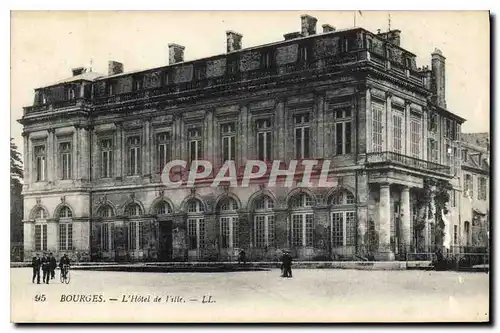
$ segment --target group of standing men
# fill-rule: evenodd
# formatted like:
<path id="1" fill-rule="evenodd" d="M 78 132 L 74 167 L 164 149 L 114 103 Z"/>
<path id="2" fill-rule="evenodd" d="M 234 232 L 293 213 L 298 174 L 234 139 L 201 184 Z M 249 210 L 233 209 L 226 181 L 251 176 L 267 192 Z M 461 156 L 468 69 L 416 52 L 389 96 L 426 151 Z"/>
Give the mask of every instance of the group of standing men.
<path id="1" fill-rule="evenodd" d="M 40 268 L 43 273 L 43 283 L 49 284 L 49 280 L 55 278 L 55 270 L 57 266 L 57 261 L 52 252 L 48 256 L 45 252 L 40 259 L 39 253 L 35 255 L 32 260 L 32 264 L 33 272 L 32 283 L 35 283 L 35 277 L 38 284 L 40 284 Z M 69 265 L 70 263 L 69 259 L 65 253 L 61 258 L 59 266 L 62 268 L 65 265 Z"/>

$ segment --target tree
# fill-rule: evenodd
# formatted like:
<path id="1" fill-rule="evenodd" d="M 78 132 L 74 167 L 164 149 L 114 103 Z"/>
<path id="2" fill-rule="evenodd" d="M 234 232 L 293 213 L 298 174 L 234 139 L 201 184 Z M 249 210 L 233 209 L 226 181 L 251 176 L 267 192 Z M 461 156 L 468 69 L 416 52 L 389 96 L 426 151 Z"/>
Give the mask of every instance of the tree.
<path id="1" fill-rule="evenodd" d="M 22 223 L 23 213 L 22 182 L 23 177 L 22 158 L 18 148 L 11 137 L 10 144 L 10 181 L 11 203 L 11 246 L 12 250 L 11 255 L 11 260 L 18 261 L 23 259 L 21 254 L 23 238 L 23 227 Z"/>

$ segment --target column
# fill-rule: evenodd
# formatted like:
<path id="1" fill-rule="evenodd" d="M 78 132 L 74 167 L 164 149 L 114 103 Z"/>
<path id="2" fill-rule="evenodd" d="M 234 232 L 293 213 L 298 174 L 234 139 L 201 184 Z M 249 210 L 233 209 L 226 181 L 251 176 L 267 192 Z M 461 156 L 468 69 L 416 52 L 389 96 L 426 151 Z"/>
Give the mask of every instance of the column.
<path id="1" fill-rule="evenodd" d="M 248 125 L 249 121 L 248 112 L 248 107 L 244 105 L 240 107 L 240 117 L 241 125 L 237 132 L 236 143 L 238 159 L 237 160 L 237 166 L 245 166 L 249 153 L 249 143 L 248 145 L 249 140 L 248 136 L 251 135 L 251 132 Z"/>
<path id="2" fill-rule="evenodd" d="M 89 180 L 90 159 L 89 140 L 88 141 L 89 132 L 87 128 L 80 128 L 80 138 L 81 144 L 80 142 L 81 147 L 80 156 L 80 178 L 86 181 Z M 98 149 L 98 146 L 94 146 L 93 149 L 96 150 Z"/>
<path id="3" fill-rule="evenodd" d="M 157 172 L 156 168 L 157 168 L 155 156 L 156 152 L 156 144 L 155 131 L 150 121 L 149 130 L 149 157 L 148 159 L 149 163 L 149 167 L 147 171 L 146 169 L 146 173 L 149 173 L 152 177 L 152 179 L 158 179 L 156 175 L 157 175 Z M 173 134 L 170 130 L 171 137 L 171 139 Z M 173 146 L 170 147 L 171 151 L 173 150 Z M 173 143 L 172 138 L 171 140 L 171 146 Z M 160 172 L 161 174 L 161 170 L 157 171 Z"/>
<path id="4" fill-rule="evenodd" d="M 172 227 L 172 260 L 188 260 L 187 231 L 187 227 L 186 214 L 182 213 L 183 214 L 176 214 L 173 216 Z M 160 223 L 165 223 L 164 221 Z"/>
<path id="5" fill-rule="evenodd" d="M 29 148 L 29 134 L 25 132 L 22 133 L 23 139 L 23 157 L 24 179 L 24 184 L 26 185 L 30 184 L 31 168 L 31 152 Z"/>
<path id="6" fill-rule="evenodd" d="M 143 139 L 144 143 L 141 145 L 143 149 L 142 164 L 142 174 L 147 177 L 152 175 L 150 171 L 151 171 L 150 158 L 151 157 L 150 152 L 151 141 L 150 137 L 151 133 L 150 128 L 151 121 L 149 120 L 145 120 L 143 124 Z"/>
<path id="7" fill-rule="evenodd" d="M 281 249 L 290 247 L 289 238 L 289 230 L 288 217 L 289 215 L 287 209 L 274 209 L 275 217 L 275 229 L 276 245 L 278 249 Z"/>
<path id="8" fill-rule="evenodd" d="M 392 94 L 388 93 L 386 95 L 386 127 L 385 125 L 386 131 L 386 145 L 385 150 L 388 151 L 393 151 L 393 132 L 392 105 Z"/>
<path id="9" fill-rule="evenodd" d="M 372 129 L 372 119 L 371 98 L 371 89 L 367 87 L 366 92 L 366 111 L 365 109 L 366 115 L 366 152 L 368 153 L 373 151 L 372 144 L 373 140 Z"/>
<path id="10" fill-rule="evenodd" d="M 80 178 L 79 167 L 80 169 L 80 161 L 82 152 L 80 148 L 80 140 L 81 142 L 80 135 L 79 126 L 76 125 L 74 128 L 73 136 L 72 152 L 72 156 L 74 156 L 72 159 L 72 164 L 71 168 L 72 176 L 71 178 L 76 180 Z"/>
<path id="11" fill-rule="evenodd" d="M 274 140 L 274 145 L 275 153 L 273 157 L 274 159 L 285 160 L 287 145 L 286 130 L 285 132 L 286 121 L 285 110 L 284 102 L 280 100 L 281 101 L 277 101 L 276 109 L 275 114 L 276 116 L 275 127 L 277 127 L 274 131 L 275 135 Z"/>
<path id="12" fill-rule="evenodd" d="M 238 246 L 248 252 L 248 248 L 249 249 L 252 242 L 252 223 L 249 212 L 245 210 L 240 210 L 242 211 L 238 211 L 238 223 L 239 231 L 238 229 L 239 242 Z"/>
<path id="13" fill-rule="evenodd" d="M 211 260 L 219 260 L 219 225 L 217 217 L 215 213 L 205 213 L 204 219 L 205 225 L 206 237 L 205 248 L 200 251 L 203 258 Z"/>
<path id="14" fill-rule="evenodd" d="M 390 224 L 391 220 L 390 199 L 390 184 L 386 183 L 382 183 L 380 186 L 379 218 L 379 247 L 378 260 L 393 260 L 394 256 L 391 250 L 390 245 L 390 230 L 391 232 Z"/>
<path id="15" fill-rule="evenodd" d="M 46 172 L 46 181 L 53 181 L 55 176 L 55 172 L 57 168 L 54 157 L 55 154 L 54 149 L 55 145 L 54 134 L 54 129 L 49 129 L 48 131 L 47 146 L 47 151 Z"/>
<path id="16" fill-rule="evenodd" d="M 116 134 L 115 147 L 114 151 L 115 155 L 113 168 L 114 170 L 114 174 L 117 179 L 121 179 L 123 176 L 122 166 L 123 162 L 122 153 L 123 155 L 123 138 L 122 140 L 123 133 L 122 135 L 123 129 L 122 124 L 116 124 L 116 129 L 117 127 Z"/>
<path id="17" fill-rule="evenodd" d="M 408 186 L 404 186 L 401 193 L 401 237 L 403 245 L 405 248 L 405 252 L 409 252 L 410 247 L 411 243 L 411 229 L 410 196 L 410 190 Z"/>
<path id="18" fill-rule="evenodd" d="M 316 144 L 313 140 L 313 147 L 316 147 L 317 151 L 313 156 L 321 157 L 325 156 L 324 145 L 324 138 L 325 132 L 324 128 L 326 124 L 325 125 L 324 118 L 324 99 L 323 95 L 316 95 L 315 114 L 315 124 L 317 124 L 316 129 L 316 133 L 311 134 L 314 141 L 316 137 Z M 354 151 L 354 146 L 353 149 Z"/>

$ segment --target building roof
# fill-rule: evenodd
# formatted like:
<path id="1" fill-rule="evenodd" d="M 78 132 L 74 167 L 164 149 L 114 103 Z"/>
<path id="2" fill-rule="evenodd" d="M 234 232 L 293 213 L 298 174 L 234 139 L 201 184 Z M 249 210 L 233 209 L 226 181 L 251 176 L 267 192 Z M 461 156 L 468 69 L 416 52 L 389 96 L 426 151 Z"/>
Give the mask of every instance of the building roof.
<path id="1" fill-rule="evenodd" d="M 106 75 L 100 73 L 87 71 L 81 74 L 74 76 L 69 77 L 65 79 L 59 81 L 47 86 L 48 87 L 55 85 L 77 81 L 84 80 L 89 81 L 93 81 L 97 79 L 105 76 Z"/>

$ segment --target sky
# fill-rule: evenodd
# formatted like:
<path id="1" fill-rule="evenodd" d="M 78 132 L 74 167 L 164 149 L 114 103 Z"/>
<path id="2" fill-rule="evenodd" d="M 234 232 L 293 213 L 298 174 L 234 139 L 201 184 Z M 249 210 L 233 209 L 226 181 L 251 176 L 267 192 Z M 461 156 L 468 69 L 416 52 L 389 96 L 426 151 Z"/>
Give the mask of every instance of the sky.
<path id="1" fill-rule="evenodd" d="M 283 34 L 300 30 L 300 14 L 308 14 L 318 18 L 317 31 L 322 32 L 321 24 L 329 23 L 339 29 L 354 27 L 354 11 L 206 11 L 114 11 L 110 12 L 96 11 L 30 11 L 19 12 L 13 11 L 11 17 L 11 133 L 22 153 L 22 126 L 16 121 L 22 117 L 22 107 L 32 105 L 35 88 L 45 86 L 71 76 L 71 68 L 92 65 L 93 71 L 106 74 L 108 60 L 114 60 L 124 63 L 124 72 L 168 65 L 168 43 L 176 43 L 185 46 L 185 61 L 223 53 L 226 49 L 226 30 L 232 30 L 243 34 L 243 48 L 283 40 Z M 417 56 L 417 66 L 430 65 L 431 54 L 436 47 L 441 50 L 446 58 L 446 96 L 448 109 L 467 120 L 462 128 L 463 132 L 489 132 L 490 78 L 490 33 L 488 12 L 456 11 L 441 12 L 409 11 L 363 11 L 356 15 L 356 25 L 375 32 L 379 29 L 386 31 L 390 22 L 391 28 L 401 30 L 401 46 Z"/>

